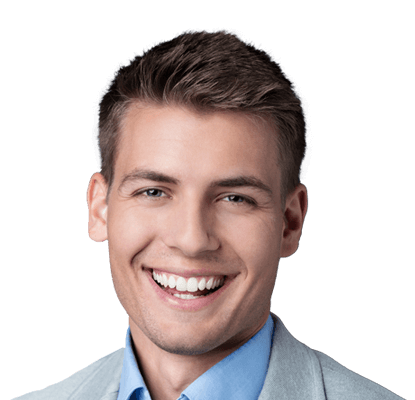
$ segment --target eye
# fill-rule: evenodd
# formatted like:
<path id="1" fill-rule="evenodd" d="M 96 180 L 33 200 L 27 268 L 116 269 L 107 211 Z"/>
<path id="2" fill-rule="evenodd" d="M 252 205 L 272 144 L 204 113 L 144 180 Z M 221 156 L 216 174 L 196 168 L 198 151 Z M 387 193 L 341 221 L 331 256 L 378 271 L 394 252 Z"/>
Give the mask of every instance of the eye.
<path id="1" fill-rule="evenodd" d="M 149 189 L 140 190 L 134 193 L 133 192 L 133 197 L 141 196 L 149 198 L 156 198 L 165 197 L 166 195 L 164 191 L 160 189 L 154 188 L 147 188 Z"/>
<path id="2" fill-rule="evenodd" d="M 224 200 L 231 203 L 241 204 L 254 205 L 256 204 L 255 201 L 247 197 L 242 196 L 233 194 L 234 195 L 229 195 L 223 198 L 223 200 Z"/>
<path id="3" fill-rule="evenodd" d="M 143 192 L 141 192 L 149 197 L 162 197 L 163 193 L 164 192 L 159 189 L 148 189 Z"/>

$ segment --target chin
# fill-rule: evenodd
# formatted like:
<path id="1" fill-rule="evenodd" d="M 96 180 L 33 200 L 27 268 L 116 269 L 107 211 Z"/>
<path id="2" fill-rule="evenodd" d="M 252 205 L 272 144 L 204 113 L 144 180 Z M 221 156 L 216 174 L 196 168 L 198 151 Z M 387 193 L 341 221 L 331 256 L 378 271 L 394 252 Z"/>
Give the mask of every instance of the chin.
<path id="1" fill-rule="evenodd" d="M 163 323 L 154 319 L 149 315 L 142 314 L 139 319 L 134 319 L 139 323 L 134 323 L 144 337 L 143 340 L 147 339 L 159 348 L 171 354 L 184 355 L 198 355 L 210 352 L 221 346 L 230 339 L 232 335 L 224 324 L 217 324 L 218 330 L 211 326 L 201 326 L 200 323 L 195 324 L 177 323 L 177 324 L 166 321 Z"/>
<path id="2" fill-rule="evenodd" d="M 176 343 L 166 342 L 159 342 L 153 341 L 153 343 L 163 350 L 167 352 L 172 354 L 183 355 L 187 356 L 198 355 L 207 353 L 215 348 L 215 346 L 209 345 L 206 343 L 188 343 L 180 342 Z"/>
<path id="3" fill-rule="evenodd" d="M 223 344 L 226 340 L 226 332 L 212 332 L 211 330 L 207 331 L 205 335 L 201 336 L 201 332 L 199 328 L 195 333 L 193 329 L 186 332 L 185 330 L 179 329 L 178 331 L 174 330 L 167 331 L 163 330 L 150 331 L 144 330 L 143 332 L 151 342 L 161 349 L 169 353 L 181 355 L 198 355 L 210 352 Z M 160 332 L 168 332 L 168 334 L 160 334 Z"/>

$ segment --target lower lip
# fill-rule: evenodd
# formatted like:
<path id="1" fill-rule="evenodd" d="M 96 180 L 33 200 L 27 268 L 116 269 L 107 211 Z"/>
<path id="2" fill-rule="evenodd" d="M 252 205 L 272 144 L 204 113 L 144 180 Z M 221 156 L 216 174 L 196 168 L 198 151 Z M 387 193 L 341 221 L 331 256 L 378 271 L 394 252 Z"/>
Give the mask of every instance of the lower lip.
<path id="1" fill-rule="evenodd" d="M 159 297 L 163 301 L 173 308 L 182 310 L 191 311 L 196 311 L 206 307 L 211 304 L 228 288 L 230 284 L 233 279 L 227 277 L 223 286 L 211 294 L 199 297 L 195 299 L 182 299 L 175 296 L 171 295 L 160 288 L 158 284 L 154 280 L 152 276 L 152 271 L 147 268 L 146 272 L 151 285 Z"/>

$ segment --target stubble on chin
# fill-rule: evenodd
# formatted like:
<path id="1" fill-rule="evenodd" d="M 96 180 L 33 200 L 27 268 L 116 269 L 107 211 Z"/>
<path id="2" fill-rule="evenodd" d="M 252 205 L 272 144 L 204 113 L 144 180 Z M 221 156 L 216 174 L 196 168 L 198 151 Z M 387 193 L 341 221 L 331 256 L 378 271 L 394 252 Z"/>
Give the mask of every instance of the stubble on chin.
<path id="1" fill-rule="evenodd" d="M 146 320 L 146 324 L 136 324 L 136 328 L 151 342 L 160 349 L 168 353 L 172 354 L 188 356 L 204 354 L 213 351 L 219 346 L 225 342 L 228 335 L 228 331 L 217 332 L 210 330 L 198 331 L 198 327 L 193 327 L 192 332 L 180 331 L 180 327 L 175 329 L 165 329 L 160 327 L 152 318 L 149 312 L 144 312 L 143 318 Z M 197 334 L 191 334 L 194 330 Z M 218 324 L 223 327 L 225 324 Z"/>

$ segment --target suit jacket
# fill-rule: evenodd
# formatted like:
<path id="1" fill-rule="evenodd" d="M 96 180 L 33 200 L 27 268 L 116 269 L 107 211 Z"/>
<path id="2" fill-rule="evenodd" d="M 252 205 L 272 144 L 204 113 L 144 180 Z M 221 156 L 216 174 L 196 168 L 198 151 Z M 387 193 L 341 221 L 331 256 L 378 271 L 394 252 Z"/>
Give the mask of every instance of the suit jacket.
<path id="1" fill-rule="evenodd" d="M 347 369 L 323 353 L 311 349 L 293 337 L 274 314 L 274 333 L 269 366 L 264 385 L 258 400 L 396 400 L 403 399 L 379 385 Z M 123 362 L 124 349 L 120 349 L 94 363 L 63 381 L 39 391 L 33 392 L 20 397 L 14 400 L 116 400 L 118 393 Z"/>

